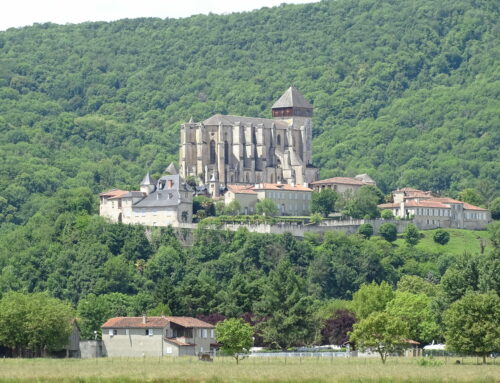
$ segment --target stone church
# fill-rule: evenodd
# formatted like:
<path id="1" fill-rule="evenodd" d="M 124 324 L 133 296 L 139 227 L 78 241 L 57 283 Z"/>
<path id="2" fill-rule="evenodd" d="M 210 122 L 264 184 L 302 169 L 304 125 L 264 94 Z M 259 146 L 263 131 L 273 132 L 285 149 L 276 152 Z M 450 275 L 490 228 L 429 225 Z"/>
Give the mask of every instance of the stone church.
<path id="1" fill-rule="evenodd" d="M 180 175 L 185 179 L 191 176 L 196 178 L 198 182 L 209 186 L 211 195 L 217 196 L 221 187 L 232 184 L 282 183 L 303 185 L 317 180 L 319 172 L 312 164 L 312 123 L 313 107 L 300 93 L 295 87 L 290 87 L 272 106 L 272 119 L 216 114 L 201 122 L 189 122 L 181 126 L 180 165 Z"/>

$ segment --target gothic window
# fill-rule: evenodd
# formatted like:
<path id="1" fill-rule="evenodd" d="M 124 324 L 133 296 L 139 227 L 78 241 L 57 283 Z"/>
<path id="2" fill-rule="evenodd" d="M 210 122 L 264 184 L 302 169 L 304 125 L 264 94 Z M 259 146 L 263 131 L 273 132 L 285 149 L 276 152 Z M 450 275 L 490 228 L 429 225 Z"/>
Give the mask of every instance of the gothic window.
<path id="1" fill-rule="evenodd" d="M 216 141 L 212 140 L 210 142 L 210 164 L 215 164 L 216 162 L 216 157 L 215 142 Z"/>
<path id="2" fill-rule="evenodd" d="M 227 141 L 225 141 L 224 144 L 224 160 L 226 165 L 229 164 L 229 145 Z"/>

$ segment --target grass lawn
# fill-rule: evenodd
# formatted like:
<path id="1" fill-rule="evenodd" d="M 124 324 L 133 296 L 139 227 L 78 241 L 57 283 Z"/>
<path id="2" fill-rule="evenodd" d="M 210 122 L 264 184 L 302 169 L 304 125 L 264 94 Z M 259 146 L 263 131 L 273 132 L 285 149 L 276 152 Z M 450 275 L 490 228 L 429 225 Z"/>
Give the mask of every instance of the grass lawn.
<path id="1" fill-rule="evenodd" d="M 489 365 L 477 365 L 475 358 L 464 359 L 463 364 L 455 365 L 455 358 L 441 359 L 437 358 L 432 361 L 438 365 L 422 366 L 418 362 L 421 358 L 389 358 L 386 365 L 382 365 L 379 359 L 375 358 L 287 358 L 252 358 L 243 360 L 237 366 L 232 358 L 218 358 L 212 363 L 199 361 L 194 358 L 146 358 L 114 359 L 105 358 L 97 360 L 63 359 L 8 359 L 0 360 L 0 382 L 29 382 L 48 383 L 59 382 L 98 383 L 124 382 L 128 383 L 143 382 L 211 383 L 292 382 L 416 382 L 500 382 L 500 361 L 489 360 Z"/>
<path id="2" fill-rule="evenodd" d="M 488 231 L 480 231 L 457 229 L 444 229 L 450 233 L 450 241 L 445 245 L 436 244 L 433 240 L 433 236 L 436 230 L 422 230 L 419 232 L 425 236 L 420 240 L 416 247 L 427 252 L 438 253 L 446 253 L 459 255 L 465 252 L 472 254 L 480 252 L 480 240 L 483 239 L 486 244 L 485 251 L 492 247 L 489 239 L 490 235 Z M 395 243 L 400 246 L 404 246 L 404 240 L 401 236 Z"/>

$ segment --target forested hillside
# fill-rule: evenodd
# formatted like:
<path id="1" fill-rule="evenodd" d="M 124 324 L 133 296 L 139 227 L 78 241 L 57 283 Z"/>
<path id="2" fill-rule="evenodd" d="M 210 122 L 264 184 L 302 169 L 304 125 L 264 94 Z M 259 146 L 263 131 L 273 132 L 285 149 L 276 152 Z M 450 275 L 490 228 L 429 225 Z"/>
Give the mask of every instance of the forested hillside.
<path id="1" fill-rule="evenodd" d="M 85 338 L 109 316 L 117 315 L 171 312 L 177 315 L 224 315 L 264 321 L 260 328 L 295 338 L 266 341 L 284 346 L 311 342 L 321 320 L 330 317 L 334 309 L 350 307 L 344 302 L 331 303 L 331 299 L 349 299 L 365 283 L 387 281 L 393 288 L 403 276 L 411 276 L 404 291 L 418 294 L 425 290 L 435 323 L 440 325 L 442 312 L 467 291 L 500 292 L 498 226 L 492 229 L 492 243 L 479 242 L 484 254 L 456 255 L 440 245 L 438 252 L 411 243 L 393 244 L 381 239 L 330 233 L 323 239 L 311 236 L 300 242 L 289 235 L 278 236 L 198 230 L 193 248 L 183 248 L 170 230 L 154 231 L 148 241 L 143 227 L 112 225 L 96 215 L 97 193 L 109 188 L 136 188 L 147 170 L 158 176 L 170 161 L 177 161 L 180 124 L 192 117 L 198 121 L 216 113 L 270 117 L 270 105 L 293 83 L 314 105 L 314 161 L 324 176 L 370 174 L 385 193 L 398 186 L 412 186 L 454 196 L 465 188 L 475 188 L 484 204 L 498 195 L 500 183 L 500 87 L 499 2 L 494 0 L 338 0 L 305 5 L 284 5 L 241 14 L 198 16 L 177 20 L 143 19 L 61 26 L 46 24 L 0 32 L 0 297 L 8 291 L 44 292 L 77 306 Z M 281 323 L 290 323 L 290 329 L 279 330 Z"/>
<path id="2" fill-rule="evenodd" d="M 499 188 L 499 88 L 498 1 L 448 0 L 359 1 L 343 0 L 304 5 L 288 5 L 241 14 L 198 16 L 178 20 L 142 19 L 72 25 L 43 24 L 0 32 L 0 220 L 23 223 L 59 188 L 89 187 L 94 194 L 110 187 L 136 187 L 146 169 L 158 173 L 171 161 L 177 159 L 179 125 L 192 117 L 197 121 L 216 113 L 270 117 L 270 106 L 290 84 L 296 85 L 315 106 L 314 128 L 314 163 L 322 169 L 322 176 L 349 175 L 367 171 L 386 193 L 397 186 L 410 186 L 453 194 L 469 186 L 495 194 Z"/>

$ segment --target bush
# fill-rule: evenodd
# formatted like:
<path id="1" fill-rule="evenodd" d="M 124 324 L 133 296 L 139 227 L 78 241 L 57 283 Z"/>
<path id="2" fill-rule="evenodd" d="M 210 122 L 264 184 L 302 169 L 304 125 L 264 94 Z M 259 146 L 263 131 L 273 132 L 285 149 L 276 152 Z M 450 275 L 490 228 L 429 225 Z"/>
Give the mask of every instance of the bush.
<path id="1" fill-rule="evenodd" d="M 386 241 L 390 242 L 394 242 L 397 238 L 397 227 L 393 224 L 389 223 L 385 223 L 380 226 L 379 233 Z"/>
<path id="2" fill-rule="evenodd" d="M 361 224 L 359 228 L 358 229 L 358 233 L 367 239 L 371 237 L 373 234 L 373 227 L 371 224 L 367 224 L 367 223 L 365 224 Z"/>
<path id="3" fill-rule="evenodd" d="M 450 239 L 450 234 L 446 231 L 442 229 L 437 229 L 433 237 L 434 242 L 438 243 L 439 244 L 444 245 L 448 243 Z"/>
<path id="4" fill-rule="evenodd" d="M 317 213 L 313 213 L 310 217 L 310 223 L 316 225 L 320 224 L 321 223 L 323 218 L 321 214 Z"/>
<path id="5" fill-rule="evenodd" d="M 416 226 L 412 224 L 409 224 L 406 228 L 404 234 L 405 240 L 407 244 L 411 246 L 415 246 L 418 242 L 420 238 L 420 234 Z"/>
<path id="6" fill-rule="evenodd" d="M 385 209 L 386 210 L 382 210 L 381 214 L 381 218 L 386 219 L 394 219 L 394 216 L 391 210 Z"/>

